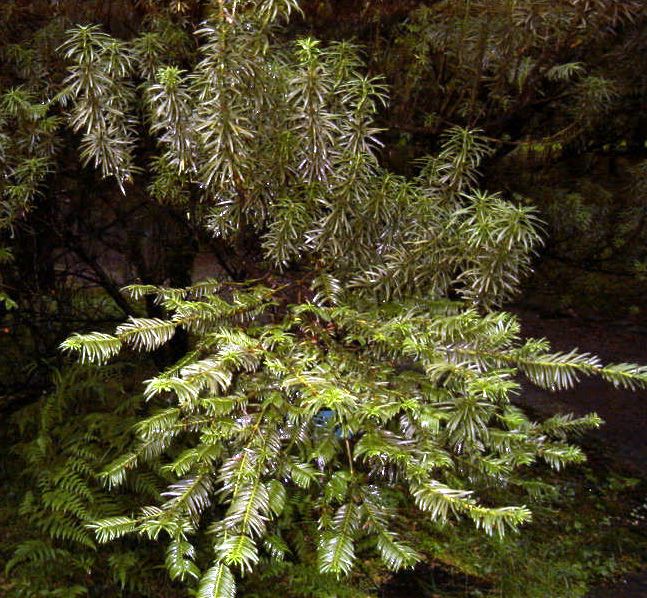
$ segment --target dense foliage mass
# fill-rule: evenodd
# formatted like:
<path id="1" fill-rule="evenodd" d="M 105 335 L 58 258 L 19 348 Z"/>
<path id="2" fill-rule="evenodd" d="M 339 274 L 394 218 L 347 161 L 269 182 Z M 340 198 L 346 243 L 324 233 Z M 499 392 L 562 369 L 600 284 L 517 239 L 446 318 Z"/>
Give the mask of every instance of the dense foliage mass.
<path id="1" fill-rule="evenodd" d="M 522 339 L 517 318 L 498 309 L 515 294 L 542 242 L 542 223 L 529 203 L 481 189 L 480 167 L 498 151 L 487 119 L 521 114 L 544 94 L 542 86 L 596 86 L 601 104 L 612 98 L 576 64 L 537 58 L 519 62 L 514 80 L 502 72 L 521 42 L 486 30 L 471 46 L 479 21 L 469 6 L 461 17 L 442 4 L 446 20 L 433 18 L 433 8 L 414 14 L 406 31 L 423 39 L 420 58 L 428 61 L 443 48 L 447 71 L 433 83 L 462 118 L 443 113 L 433 152 L 418 160 L 412 176 L 397 175 L 383 165 L 379 126 L 389 95 L 383 78 L 369 75 L 359 47 L 349 42 L 323 43 L 310 36 L 294 37 L 285 24 L 301 11 L 294 0 L 217 1 L 209 3 L 147 2 L 142 27 L 130 32 L 140 8 L 118 3 L 118 18 L 91 8 L 74 24 L 64 2 L 46 23 L 14 28 L 2 54 L 13 70 L 2 79 L 0 157 L 6 174 L 2 181 L 2 301 L 16 329 L 24 325 L 34 384 L 44 379 L 52 350 L 74 327 L 101 331 L 70 334 L 60 345 L 85 365 L 63 367 L 53 392 L 31 406 L 29 395 L 9 403 L 24 431 L 16 450 L 34 481 L 21 500 L 20 515 L 33 523 L 6 566 L 14 595 L 73 595 L 119 587 L 137 595 L 157 595 L 189 585 L 200 596 L 234 596 L 238 585 L 283 563 L 304 564 L 328 580 L 351 574 L 360 554 L 377 553 L 388 570 L 412 567 L 422 556 L 408 541 L 401 513 L 412 507 L 440 526 L 467 519 L 482 533 L 501 536 L 531 519 L 531 505 L 547 488 L 536 475 L 540 462 L 558 470 L 585 457 L 567 438 L 601 423 L 595 414 L 581 418 L 559 415 L 537 423 L 511 402 L 521 390 L 520 376 L 549 391 L 570 388 L 583 376 L 599 376 L 615 386 L 633 389 L 647 387 L 647 369 L 634 364 L 605 365 L 589 353 L 552 351 L 544 339 Z M 499 57 L 477 76 L 470 96 L 455 98 L 446 85 L 465 85 L 462 65 L 483 62 L 485 54 Z M 199 242 L 208 247 L 218 275 L 201 283 L 192 281 L 191 267 Z M 114 304 L 107 311 L 77 285 L 82 278 L 99 284 Z M 607 24 L 614 27 L 638 15 L 630 2 Z M 529 56 L 544 49 L 553 29 L 532 39 Z M 7 12 L 12 23 L 29 8 L 12 1 Z M 481 105 L 482 85 L 502 103 Z M 171 581 L 156 579 L 154 566 L 163 561 Z M 421 19 L 446 35 L 421 34 Z M 408 84 L 393 89 L 399 101 Z M 53 322 L 41 328 L 35 314 Z"/>
<path id="2" fill-rule="evenodd" d="M 544 255 L 548 280 L 554 285 L 550 270 L 570 268 L 567 277 L 603 274 L 622 282 L 612 292 L 624 296 L 627 304 L 640 299 L 640 287 L 631 290 L 631 277 L 645 272 L 647 237 L 645 206 L 646 81 L 644 68 L 635 66 L 646 62 L 646 4 L 632 0 L 587 1 L 537 0 L 525 2 L 467 0 L 459 2 L 429 2 L 411 11 L 408 21 L 389 30 L 374 63 L 388 74 L 393 90 L 393 107 L 387 121 L 406 144 L 428 146 L 443 131 L 457 124 L 483 129 L 497 149 L 488 171 L 489 183 L 518 196 L 529 196 L 541 210 L 550 233 Z M 600 288 L 606 282 L 591 276 L 585 287 Z"/>

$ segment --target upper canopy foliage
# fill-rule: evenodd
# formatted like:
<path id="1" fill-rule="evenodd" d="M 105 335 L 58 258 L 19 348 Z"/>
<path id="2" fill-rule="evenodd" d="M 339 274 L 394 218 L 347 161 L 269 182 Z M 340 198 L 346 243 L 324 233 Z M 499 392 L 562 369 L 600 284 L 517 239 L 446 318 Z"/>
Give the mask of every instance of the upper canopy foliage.
<path id="1" fill-rule="evenodd" d="M 493 194 L 476 191 L 477 167 L 490 150 L 476 132 L 458 128 L 448 131 L 440 154 L 423 160 L 420 175 L 411 182 L 381 169 L 374 152 L 379 145 L 373 120 L 378 106 L 387 100 L 381 80 L 360 74 L 363 66 L 358 49 L 346 42 L 324 46 L 308 37 L 289 45 L 274 39 L 265 8 L 250 4 L 222 4 L 196 33 L 201 42 L 198 62 L 190 72 L 161 64 L 154 75 L 136 70 L 143 62 L 136 45 L 117 41 L 91 25 L 74 29 L 61 49 L 73 63 L 61 97 L 72 102 L 71 126 L 83 132 L 80 155 L 100 167 L 104 175 L 114 175 L 122 187 L 135 173 L 136 138 L 133 77 L 142 82 L 138 88 L 148 111 L 146 118 L 162 152 L 153 160 L 154 178 L 150 188 L 159 199 L 195 196 L 203 207 L 201 216 L 215 234 L 229 240 L 247 229 L 260 237 L 264 256 L 275 266 L 284 267 L 302 261 L 334 273 L 358 291 L 388 298 L 426 291 L 440 297 L 451 288 L 467 299 L 485 305 L 497 304 L 511 296 L 538 241 L 533 209 L 514 205 Z M 276 16 L 286 16 L 295 6 L 288 2 L 276 5 Z"/>
<path id="2" fill-rule="evenodd" d="M 621 107 L 640 101 L 640 91 L 636 88 L 644 74 L 631 67 L 636 55 L 644 51 L 644 25 L 647 12 L 644 3 L 636 0 L 530 0 L 519 2 L 504 0 L 470 0 L 466 1 L 422 3 L 399 30 L 384 56 L 385 68 L 393 76 L 397 117 L 403 125 L 423 125 L 431 131 L 442 131 L 452 122 L 481 127 L 504 142 L 527 139 L 527 143 L 578 143 L 582 150 L 599 135 L 625 135 L 632 137 L 632 121 L 620 118 Z M 610 123 L 603 120 L 611 114 L 615 114 Z"/>
<path id="3" fill-rule="evenodd" d="M 439 523 L 465 517 L 487 533 L 501 535 L 531 519 L 527 506 L 496 503 L 488 490 L 506 485 L 534 491 L 522 474 L 540 460 L 557 469 L 585 458 L 566 436 L 600 425 L 600 418 L 559 416 L 535 423 L 510 402 L 521 389 L 517 374 L 550 391 L 572 387 L 582 376 L 597 375 L 623 388 L 647 387 L 647 370 L 631 363 L 605 366 L 588 353 L 553 353 L 545 340 L 521 339 L 516 317 L 492 310 L 514 295 L 540 241 L 540 225 L 533 209 L 479 189 L 479 169 L 492 150 L 479 130 L 453 126 L 443 134 L 438 152 L 421 160 L 415 178 L 403 178 L 381 167 L 376 113 L 387 103 L 387 90 L 381 78 L 368 76 L 359 49 L 349 42 L 323 44 L 310 37 L 289 41 L 280 26 L 299 8 L 294 0 L 221 0 L 209 3 L 205 20 L 193 31 L 182 2 L 147 23 L 144 31 L 127 40 L 107 33 L 98 25 L 79 25 L 67 31 L 58 50 L 67 66 L 50 90 L 26 83 L 2 94 L 4 158 L 8 173 L 1 185 L 9 230 L 16 199 L 27 210 L 53 170 L 59 141 L 76 133 L 81 160 L 115 182 L 125 200 L 143 190 L 220 239 L 229 256 L 248 250 L 263 281 L 213 280 L 183 288 L 154 284 L 129 285 L 131 317 L 113 331 L 71 335 L 61 346 L 85 362 L 104 364 L 124 350 L 156 353 L 181 339 L 189 352 L 145 382 L 144 397 L 152 407 L 134 425 L 135 440 L 99 474 L 108 491 L 135 484 L 140 467 L 150 468 L 168 487 L 147 506 L 88 519 L 77 500 L 77 520 L 92 529 L 101 544 L 132 533 L 167 543 L 166 568 L 173 579 L 195 585 L 199 597 L 233 597 L 237 579 L 266 561 L 287 559 L 309 538 L 294 528 L 314 522 L 319 571 L 339 576 L 351 572 L 360 544 L 374 547 L 390 570 L 414 565 L 420 555 L 400 537 L 395 526 L 397 494 Z M 54 514 L 66 509 L 59 499 Z"/>

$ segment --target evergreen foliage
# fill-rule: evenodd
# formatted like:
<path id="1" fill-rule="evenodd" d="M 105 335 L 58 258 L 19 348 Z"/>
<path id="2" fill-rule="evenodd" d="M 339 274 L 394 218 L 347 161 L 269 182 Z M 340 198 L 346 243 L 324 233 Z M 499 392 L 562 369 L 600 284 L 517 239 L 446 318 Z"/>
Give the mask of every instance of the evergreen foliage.
<path id="1" fill-rule="evenodd" d="M 25 73 L 25 84 L 2 92 L 0 103 L 4 167 L 2 235 L 6 238 L 18 214 L 38 207 L 38 194 L 63 161 L 57 143 L 77 139 L 80 161 L 98 171 L 105 186 L 115 183 L 124 202 L 146 192 L 178 218 L 216 239 L 222 275 L 194 285 L 165 284 L 149 277 L 124 289 L 127 300 L 98 274 L 128 318 L 112 330 L 71 334 L 60 347 L 79 359 L 40 406 L 38 423 L 29 407 L 20 417 L 35 439 L 19 448 L 38 489 L 27 494 L 20 513 L 34 521 L 34 535 L 17 546 L 6 572 L 17 572 L 15 594 L 76 595 L 88 590 L 70 580 L 100 566 L 112 576 L 99 582 L 151 595 L 164 583 L 187 584 L 198 597 L 232 597 L 253 571 L 275 572 L 291 566 L 305 578 L 315 567 L 324 588 L 352 572 L 361 555 L 371 550 L 391 572 L 414 566 L 422 557 L 398 522 L 401 507 L 414 507 L 440 528 L 466 522 L 489 536 L 503 537 L 531 520 L 534 471 L 542 463 L 557 471 L 586 457 L 568 438 L 602 424 L 595 414 L 580 418 L 560 415 L 534 422 L 512 402 L 521 391 L 520 377 L 551 391 L 572 388 L 582 377 L 599 376 L 618 388 L 647 388 L 647 368 L 634 364 L 603 364 L 589 353 L 553 351 L 545 339 L 522 339 L 517 317 L 497 309 L 515 295 L 542 241 L 542 225 L 534 208 L 481 189 L 480 167 L 494 152 L 489 140 L 470 120 L 444 130 L 436 151 L 420 160 L 414 177 L 398 176 L 381 165 L 378 116 L 389 100 L 383 79 L 368 75 L 360 48 L 348 42 L 323 43 L 309 36 L 292 41 L 282 26 L 300 9 L 295 0 L 219 0 L 208 3 L 195 27 L 188 3 L 164 4 L 139 34 L 127 40 L 94 24 L 77 25 L 58 35 L 58 55 L 66 61 L 50 89 L 38 88 L 36 73 Z M 132 360 L 135 353 L 150 353 L 156 368 L 138 388 L 119 388 L 110 360 Z M 516 66 L 557 86 L 587 79 L 578 61 L 560 64 Z M 69 418 L 68 383 L 84 398 L 82 414 Z M 50 568 L 42 588 L 29 588 L 29 576 L 42 565 Z M 163 562 L 171 582 L 151 582 L 152 562 Z M 500 83 L 525 98 L 525 82 L 502 77 Z M 604 102 L 612 95 L 600 78 L 589 83 Z M 105 410 L 86 413 L 98 401 Z M 468 111 L 481 110 L 473 96 Z M 468 40 L 468 13 L 462 31 Z"/>
<path id="2" fill-rule="evenodd" d="M 565 307 L 581 305 L 590 288 L 616 285 L 608 302 L 612 308 L 640 306 L 642 289 L 635 275 L 643 271 L 647 234 L 645 222 L 644 170 L 641 166 L 645 145 L 645 70 L 635 65 L 645 63 L 646 50 L 647 5 L 633 0 L 584 2 L 553 0 L 486 0 L 458 0 L 454 2 L 424 3 L 410 10 L 405 21 L 385 28 L 373 58 L 374 68 L 386 72 L 392 87 L 393 106 L 386 119 L 402 145 L 414 155 L 437 143 L 438 135 L 454 126 L 482 129 L 498 151 L 488 167 L 489 183 L 519 198 L 529 197 L 547 224 L 548 242 L 542 253 L 547 266 L 542 273 L 548 287 L 556 286 L 560 277 L 570 282 L 561 289 L 551 289 L 549 301 Z M 609 307 L 598 302 L 593 309 L 601 315 Z M 392 151 L 392 162 L 402 165 L 402 159 Z M 542 292 L 540 283 L 532 290 Z"/>
<path id="3" fill-rule="evenodd" d="M 643 76 L 641 72 L 627 70 L 628 48 L 639 54 L 645 48 L 641 39 L 647 13 L 643 3 L 633 0 L 601 0 L 594 2 L 573 2 L 569 0 L 528 0 L 521 2 L 502 0 L 459 0 L 424 4 L 412 11 L 384 52 L 385 69 L 393 77 L 397 118 L 404 126 L 418 125 L 435 132 L 444 130 L 452 123 L 483 127 L 511 150 L 515 143 L 522 142 L 522 151 L 543 145 L 545 152 L 555 154 L 568 144 L 584 149 L 602 136 L 614 137 L 629 134 L 628 120 L 618 118 L 622 103 L 638 100 L 641 92 L 630 87 Z M 405 111 L 412 104 L 417 108 L 413 111 Z M 632 139 L 630 143 L 640 143 L 641 139 Z"/>
<path id="4" fill-rule="evenodd" d="M 358 74 L 363 65 L 357 49 L 346 42 L 324 47 L 311 37 L 299 40 L 294 46 L 273 45 L 265 10 L 248 3 L 227 8 L 224 3 L 196 34 L 203 40 L 195 70 L 186 74 L 174 66 L 159 68 L 156 83 L 142 84 L 153 132 L 158 134 L 162 154 L 155 158 L 155 168 L 171 186 L 194 184 L 204 205 L 202 217 L 214 234 L 228 241 L 244 231 L 261 239 L 263 256 L 278 269 L 306 261 L 325 273 L 332 271 L 357 292 L 387 299 L 425 290 L 439 297 L 450 291 L 488 307 L 509 298 L 529 266 L 530 258 L 539 241 L 536 218 L 531 208 L 518 206 L 475 188 L 480 162 L 491 152 L 477 132 L 457 127 L 447 133 L 441 152 L 422 161 L 419 176 L 411 182 L 380 169 L 375 153 L 379 143 L 373 121 L 378 105 L 386 101 L 381 81 Z M 103 174 L 115 176 L 121 187 L 134 173 L 131 157 L 135 141 L 129 125 L 135 119 L 127 91 L 133 84 L 123 80 L 139 60 L 131 56 L 138 48 L 125 46 L 92 26 L 75 28 L 61 49 L 73 64 L 61 97 L 71 100 L 70 125 L 76 130 L 84 129 L 81 158 L 99 165 Z M 181 197 L 183 193 L 154 179 L 153 186 L 162 196 Z M 276 7 L 277 15 L 286 17 L 294 6 L 289 2 Z"/>
<path id="5" fill-rule="evenodd" d="M 277 318 L 278 297 L 270 288 L 222 285 L 219 290 L 204 294 L 204 286 L 179 290 L 130 287 L 133 294 L 154 293 L 170 315 L 166 324 L 196 333 L 193 352 L 145 384 L 144 396 L 159 408 L 137 424 L 138 443 L 101 473 L 107 487 L 121 486 L 142 463 L 156 464 L 174 477 L 160 504 L 147 506 L 131 515 L 103 519 L 92 524 L 98 541 L 105 542 L 135 532 L 149 538 L 169 538 L 169 555 L 182 555 L 169 562 L 172 577 L 198 576 L 192 554 L 205 528 L 214 552 L 214 562 L 201 579 L 199 594 L 231 596 L 234 571 L 244 575 L 259 563 L 262 548 L 266 557 L 283 560 L 286 550 L 281 517 L 287 499 L 311 505 L 304 518 L 319 521 L 318 563 L 321 573 L 348 574 L 356 558 L 355 545 L 367 537 L 390 569 L 412 566 L 419 556 L 390 527 L 389 495 L 395 490 L 408 494 L 417 507 L 438 523 L 462 516 L 489 534 L 503 535 L 531 518 L 525 505 L 487 505 L 477 500 L 477 493 L 502 484 L 525 486 L 518 474 L 540 459 L 556 469 L 585 459 L 581 451 L 566 440 L 568 435 L 601 425 L 595 414 L 579 419 L 560 415 L 539 423 L 531 421 L 509 401 L 520 389 L 513 376 L 520 371 L 536 384 L 552 389 L 573 387 L 579 376 L 598 375 L 626 387 L 647 386 L 646 369 L 626 364 L 604 366 L 588 354 L 551 352 L 545 340 L 520 340 L 517 320 L 507 313 L 480 314 L 455 301 L 422 299 L 379 304 L 352 299 L 333 307 L 306 303 L 282 307 Z M 170 333 L 158 322 L 131 322 L 111 335 L 73 335 L 62 347 L 100 362 L 111 358 L 120 342 L 138 348 L 157 347 Z"/>

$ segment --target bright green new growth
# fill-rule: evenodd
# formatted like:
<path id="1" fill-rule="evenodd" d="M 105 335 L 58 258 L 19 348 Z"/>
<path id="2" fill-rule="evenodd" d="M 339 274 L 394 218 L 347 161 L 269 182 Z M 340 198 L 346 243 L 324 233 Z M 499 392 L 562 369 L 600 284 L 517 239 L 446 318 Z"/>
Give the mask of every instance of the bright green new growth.
<path id="1" fill-rule="evenodd" d="M 318 525 L 318 561 L 320 572 L 341 575 L 351 571 L 359 542 L 369 540 L 391 570 L 412 566 L 420 557 L 394 530 L 393 490 L 404 493 L 425 515 L 441 522 L 463 516 L 488 533 L 503 534 L 531 518 L 526 506 L 494 505 L 478 499 L 491 486 L 525 485 L 520 472 L 539 460 L 557 468 L 585 458 L 566 436 L 601 424 L 596 415 L 578 419 L 558 416 L 541 423 L 530 421 L 510 400 L 520 390 L 517 373 L 548 390 L 571 388 L 580 376 L 597 375 L 628 389 L 647 386 L 647 369 L 628 364 L 605 366 L 589 354 L 552 353 L 545 340 L 521 340 L 515 316 L 488 311 L 513 295 L 539 241 L 534 211 L 477 189 L 478 167 L 490 150 L 476 132 L 455 128 L 445 136 L 440 153 L 424 160 L 418 176 L 410 181 L 385 171 L 378 163 L 374 115 L 387 96 L 379 79 L 366 78 L 357 49 L 346 43 L 325 46 L 309 38 L 290 45 L 280 42 L 271 23 L 298 8 L 292 0 L 220 3 L 198 33 L 201 58 L 190 72 L 144 59 L 141 49 L 150 45 L 117 41 L 93 27 L 77 27 L 63 48 L 72 65 L 64 96 L 71 101 L 71 126 L 83 134 L 82 156 L 118 181 L 124 192 L 136 169 L 135 77 L 139 77 L 150 132 L 162 152 L 154 159 L 151 192 L 160 200 L 187 202 L 214 234 L 233 242 L 243 233 L 259 239 L 268 266 L 288 271 L 296 264 L 311 272 L 310 300 L 288 304 L 283 289 L 213 280 L 181 290 L 139 285 L 127 288 L 135 301 L 152 294 L 166 318 L 131 318 L 113 333 L 74 334 L 62 345 L 86 362 L 105 363 L 124 349 L 152 352 L 172 340 L 179 328 L 189 334 L 192 350 L 173 366 L 147 381 L 144 393 L 154 410 L 136 425 L 137 443 L 101 473 L 107 488 L 122 486 L 144 462 L 172 481 L 158 503 L 91 523 L 98 541 L 107 542 L 133 532 L 168 544 L 166 566 L 172 578 L 197 583 L 199 597 L 235 595 L 235 575 L 251 571 L 265 558 L 284 560 L 292 551 L 283 531 L 291 523 L 289 505 L 299 502 Z M 199 570 L 196 547 L 210 545 L 210 567 Z"/>
<path id="2" fill-rule="evenodd" d="M 193 351 L 173 367 L 146 382 L 145 397 L 159 408 L 137 424 L 138 443 L 101 474 L 108 488 L 121 485 L 145 461 L 178 480 L 170 485 L 160 505 L 151 505 L 134 514 L 97 521 L 92 527 L 101 543 L 134 531 L 150 538 L 169 538 L 170 575 L 184 579 L 200 576 L 193 561 L 193 543 L 206 527 L 214 552 L 214 567 L 201 576 L 201 595 L 230 595 L 235 570 L 242 574 L 256 566 L 262 553 L 281 560 L 286 554 L 271 543 L 280 542 L 281 516 L 286 500 L 311 501 L 311 517 L 319 520 L 319 565 L 321 572 L 347 573 L 354 563 L 356 542 L 370 537 L 388 568 L 396 569 L 416 563 L 417 553 L 390 529 L 389 491 L 395 488 L 409 494 L 417 507 L 439 522 L 457 516 L 466 517 L 488 533 L 502 534 L 531 518 L 526 506 L 483 505 L 473 490 L 501 484 L 524 485 L 518 472 L 540 459 L 555 468 L 584 459 L 578 448 L 566 442 L 566 436 L 601 424 L 596 415 L 575 419 L 558 415 L 542 423 L 531 422 L 509 399 L 520 390 L 513 374 L 520 370 L 536 384 L 550 388 L 571 388 L 578 376 L 596 374 L 628 387 L 647 385 L 645 368 L 603 365 L 586 354 L 550 354 L 546 341 L 520 340 L 517 319 L 503 312 L 482 316 L 456 302 L 420 300 L 394 303 L 325 306 L 308 303 L 283 308 L 281 317 L 272 316 L 278 305 L 266 287 L 235 288 L 226 284 L 205 294 L 203 286 L 180 290 L 130 287 L 131 294 L 154 293 L 170 315 L 167 321 L 139 319 L 118 328 L 114 336 L 77 335 L 63 345 L 102 362 L 114 355 L 116 345 L 153 349 L 178 327 L 197 333 Z"/>

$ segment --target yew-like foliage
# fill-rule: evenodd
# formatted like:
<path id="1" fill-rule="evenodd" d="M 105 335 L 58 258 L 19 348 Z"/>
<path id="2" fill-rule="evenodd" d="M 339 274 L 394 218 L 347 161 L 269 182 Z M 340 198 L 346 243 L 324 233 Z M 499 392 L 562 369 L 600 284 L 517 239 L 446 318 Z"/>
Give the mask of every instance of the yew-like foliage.
<path id="1" fill-rule="evenodd" d="M 483 316 L 455 301 L 419 299 L 378 305 L 350 301 L 334 306 L 307 303 L 284 308 L 277 319 L 275 293 L 264 287 L 238 288 L 216 282 L 181 290 L 130 287 L 131 295 L 154 294 L 169 313 L 168 320 L 132 319 L 113 334 L 74 335 L 64 343 L 64 349 L 79 351 L 84 359 L 102 362 L 124 347 L 153 350 L 182 327 L 197 336 L 193 351 L 172 367 L 146 382 L 144 396 L 158 408 L 136 425 L 137 443 L 100 474 L 109 488 L 120 487 L 141 464 L 148 463 L 174 479 L 159 502 L 134 513 L 95 521 L 92 526 L 100 543 L 134 532 L 168 542 L 167 566 L 172 578 L 199 579 L 199 596 L 225 596 L 234 594 L 234 574 L 253 570 L 262 556 L 282 560 L 291 549 L 281 531 L 287 522 L 280 520 L 287 501 L 308 504 L 321 532 L 318 547 L 320 572 L 345 574 L 354 566 L 356 542 L 369 537 L 389 569 L 413 566 L 419 555 L 391 529 L 393 490 L 406 493 L 425 516 L 443 522 L 454 517 L 467 517 L 487 533 L 503 534 L 531 518 L 525 505 L 485 505 L 477 497 L 491 485 L 526 485 L 519 473 L 540 459 L 557 468 L 584 459 L 580 450 L 566 441 L 567 435 L 600 425 L 597 415 L 576 419 L 558 416 L 539 423 L 531 421 L 510 401 L 520 388 L 513 375 L 521 371 L 535 384 L 552 389 L 571 387 L 580 376 L 599 375 L 623 387 L 645 386 L 645 369 L 627 365 L 603 366 L 590 354 L 551 354 L 545 340 L 520 340 L 517 319 L 503 312 Z M 213 548 L 213 564 L 201 574 L 193 561 L 195 540 L 206 533 Z"/>
<path id="2" fill-rule="evenodd" d="M 181 289 L 136 284 L 126 289 L 135 302 L 149 296 L 165 316 L 133 317 L 113 331 L 71 335 L 62 346 L 85 362 L 105 363 L 123 351 L 156 351 L 180 332 L 190 338 L 190 352 L 143 385 L 150 410 L 135 426 L 137 441 L 100 474 L 109 489 L 119 488 L 145 463 L 170 482 L 157 502 L 90 524 L 99 543 L 135 533 L 167 544 L 166 566 L 172 578 L 196 584 L 198 596 L 234 596 L 237 577 L 255 569 L 263 560 L 291 558 L 290 531 L 302 521 L 317 521 L 318 568 L 322 573 L 347 574 L 353 567 L 359 542 L 372 544 L 390 570 L 412 566 L 420 556 L 394 528 L 393 492 L 403 494 L 427 517 L 443 522 L 462 516 L 486 533 L 501 535 L 531 519 L 527 505 L 492 504 L 479 498 L 494 484 L 533 488 L 521 474 L 539 460 L 558 468 L 585 458 L 566 436 L 601 424 L 597 416 L 532 421 L 510 402 L 520 390 L 517 374 L 550 391 L 569 388 L 582 376 L 596 375 L 628 388 L 647 386 L 647 370 L 633 364 L 605 365 L 589 354 L 552 352 L 545 340 L 521 339 L 515 316 L 491 310 L 513 295 L 541 238 L 533 210 L 478 189 L 478 167 L 490 150 L 478 132 L 455 127 L 446 134 L 439 154 L 425 158 L 415 179 L 405 179 L 383 170 L 378 159 L 379 140 L 373 117 L 388 95 L 380 79 L 365 76 L 359 51 L 348 43 L 324 45 L 309 37 L 286 43 L 274 25 L 299 8 L 292 1 L 218 2 L 198 32 L 199 56 L 193 65 L 165 64 L 145 68 L 140 45 L 119 41 L 89 25 L 71 30 L 62 50 L 71 63 L 64 91 L 71 127 L 82 134 L 81 155 L 117 181 L 125 194 L 138 171 L 136 146 L 151 135 L 160 151 L 153 161 L 151 191 L 157 198 L 186 205 L 202 224 L 234 248 L 243 238 L 260 238 L 257 260 L 266 273 L 265 284 L 218 279 Z M 145 125 L 137 121 L 136 105 L 145 108 Z"/>

